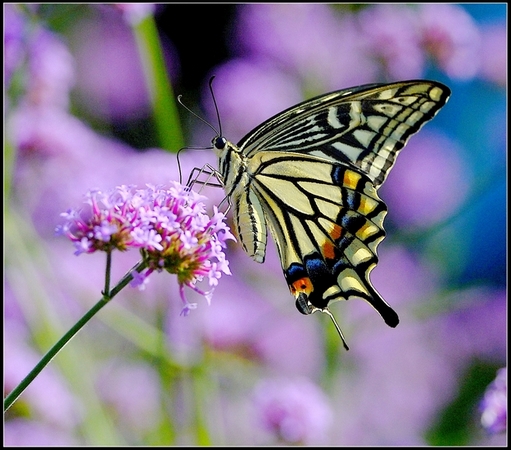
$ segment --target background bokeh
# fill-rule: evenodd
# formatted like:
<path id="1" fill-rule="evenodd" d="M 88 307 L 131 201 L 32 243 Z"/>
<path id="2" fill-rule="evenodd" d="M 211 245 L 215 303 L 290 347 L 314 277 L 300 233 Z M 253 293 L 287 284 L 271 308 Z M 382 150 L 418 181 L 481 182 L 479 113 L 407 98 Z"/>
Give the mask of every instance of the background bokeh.
<path id="1" fill-rule="evenodd" d="M 218 127 L 208 81 L 215 74 L 214 90 L 224 136 L 235 142 L 268 117 L 312 95 L 366 83 L 421 78 L 440 80 L 452 89 L 452 97 L 434 120 L 412 138 L 379 194 L 389 206 L 386 240 L 379 247 L 380 264 L 372 273 L 373 284 L 400 315 L 401 323 L 391 330 L 364 301 L 341 302 L 331 306 L 351 346 L 346 353 L 328 317 L 299 315 L 287 289 L 273 245 L 263 266 L 255 263 L 234 243 L 228 251 L 232 276 L 222 278 L 210 304 L 198 297 L 199 308 L 187 317 L 178 316 L 181 306 L 175 276 L 155 273 L 144 292 L 126 288 L 76 336 L 29 387 L 3 418 L 5 446 L 110 445 L 255 445 L 283 444 L 367 446 L 426 445 L 506 445 L 507 433 L 489 434 L 481 426 L 480 403 L 486 388 L 506 362 L 507 338 L 506 276 L 507 8 L 506 4 L 353 5 L 296 4 L 76 5 L 4 5 L 4 96 L 6 137 L 4 143 L 4 393 L 10 392 L 49 349 L 102 295 L 105 259 L 101 254 L 74 256 L 71 243 L 53 233 L 61 212 L 79 205 L 89 188 L 109 189 L 120 184 L 156 184 L 179 178 L 175 146 L 164 142 L 157 124 L 171 118 L 174 111 L 158 112 L 148 82 L 159 77 L 147 73 L 147 47 L 141 44 L 141 27 L 156 26 L 167 71 L 155 74 L 172 84 L 171 104 L 179 93 L 188 107 Z M 186 146 L 208 147 L 214 132 L 182 107 L 176 108 L 182 130 L 169 126 L 168 136 L 183 134 Z M 185 179 L 193 168 L 216 163 L 212 150 L 190 149 L 179 154 Z M 113 279 L 121 277 L 139 258 L 136 253 L 114 255 Z M 223 199 L 220 189 L 209 188 L 204 191 L 214 205 Z"/>

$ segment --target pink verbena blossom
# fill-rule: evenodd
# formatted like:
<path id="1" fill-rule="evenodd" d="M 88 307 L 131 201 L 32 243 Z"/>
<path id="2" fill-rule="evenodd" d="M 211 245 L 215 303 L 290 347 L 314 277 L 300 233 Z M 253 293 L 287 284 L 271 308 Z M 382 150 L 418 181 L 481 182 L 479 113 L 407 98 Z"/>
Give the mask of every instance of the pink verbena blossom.
<path id="1" fill-rule="evenodd" d="M 182 299 L 185 305 L 182 314 L 186 315 L 197 306 L 188 302 L 184 294 L 184 286 L 188 286 L 205 297 L 210 301 L 213 288 L 217 285 L 222 273 L 230 274 L 230 269 L 223 250 L 226 246 L 226 240 L 234 238 L 223 220 L 225 216 L 214 207 L 214 215 L 210 218 L 206 213 L 203 197 L 176 182 L 171 182 L 168 187 L 147 185 L 147 189 L 138 189 L 134 186 L 120 186 L 109 192 L 104 193 L 98 190 L 90 190 L 87 196 L 86 207 L 79 209 L 71 209 L 60 215 L 67 221 L 56 229 L 57 234 L 65 235 L 75 244 L 76 255 L 98 251 L 110 252 L 114 250 L 126 251 L 132 248 L 139 249 L 147 265 L 142 272 L 133 274 L 131 285 L 143 289 L 150 274 L 155 271 L 166 271 L 177 275 Z M 207 292 L 201 290 L 195 285 L 206 277 L 211 290 Z"/>

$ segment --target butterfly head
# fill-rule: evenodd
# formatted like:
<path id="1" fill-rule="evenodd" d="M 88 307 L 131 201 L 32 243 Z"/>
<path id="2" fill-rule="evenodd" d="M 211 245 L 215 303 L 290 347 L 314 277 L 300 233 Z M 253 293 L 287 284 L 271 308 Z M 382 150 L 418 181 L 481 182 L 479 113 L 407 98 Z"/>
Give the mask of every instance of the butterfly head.
<path id="1" fill-rule="evenodd" d="M 226 147 L 228 143 L 227 139 L 225 137 L 221 136 L 215 136 L 212 140 L 212 144 L 215 151 L 220 152 L 222 152 Z"/>
<path id="2" fill-rule="evenodd" d="M 212 140 L 212 146 L 214 150 L 218 157 L 222 158 L 226 158 L 226 162 L 230 162 L 230 158 L 227 155 L 233 152 L 240 155 L 241 153 L 241 149 L 229 141 L 224 137 L 220 135 L 216 135 Z"/>

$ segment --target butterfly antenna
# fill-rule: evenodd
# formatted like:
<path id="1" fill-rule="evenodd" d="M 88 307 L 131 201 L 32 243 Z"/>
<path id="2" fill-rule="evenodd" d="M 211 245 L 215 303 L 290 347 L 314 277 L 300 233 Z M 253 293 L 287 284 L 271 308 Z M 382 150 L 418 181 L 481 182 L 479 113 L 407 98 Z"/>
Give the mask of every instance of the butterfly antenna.
<path id="1" fill-rule="evenodd" d="M 210 123 L 193 111 L 187 106 L 183 103 L 182 99 L 182 95 L 178 95 L 177 99 L 180 105 L 182 106 L 190 113 L 213 130 L 217 136 L 221 136 L 218 132 Z M 215 109 L 216 107 L 216 101 L 215 103 Z M 217 113 L 218 115 L 218 111 L 217 109 Z"/>
<path id="2" fill-rule="evenodd" d="M 222 129 L 221 124 L 219 111 L 216 99 L 212 85 L 212 84 L 215 77 L 214 75 L 210 78 L 209 83 L 209 87 L 214 105 L 217 117 L 217 120 L 219 128 L 219 132 L 218 136 L 222 137 Z"/>
<path id="3" fill-rule="evenodd" d="M 211 123 L 210 123 L 193 111 L 184 103 L 182 99 L 182 95 L 178 95 L 177 100 L 181 106 L 185 108 L 189 113 L 212 129 L 216 136 L 220 136 L 219 132 L 213 127 Z M 194 147 L 182 147 L 177 153 L 177 160 L 179 176 L 180 183 L 182 184 L 182 172 L 180 160 L 179 156 L 182 151 L 188 148 L 196 148 Z M 198 147 L 195 149 L 211 149 L 211 147 Z M 217 114 L 218 118 L 218 111 L 215 100 L 215 107 Z M 211 84 L 212 78 L 210 81 L 210 90 L 211 88 Z"/>
<path id="4" fill-rule="evenodd" d="M 329 310 L 328 308 L 324 308 L 320 310 L 326 314 L 330 317 L 343 343 L 344 348 L 349 352 L 349 348 L 346 342 L 346 340 L 342 332 L 333 315 Z"/>

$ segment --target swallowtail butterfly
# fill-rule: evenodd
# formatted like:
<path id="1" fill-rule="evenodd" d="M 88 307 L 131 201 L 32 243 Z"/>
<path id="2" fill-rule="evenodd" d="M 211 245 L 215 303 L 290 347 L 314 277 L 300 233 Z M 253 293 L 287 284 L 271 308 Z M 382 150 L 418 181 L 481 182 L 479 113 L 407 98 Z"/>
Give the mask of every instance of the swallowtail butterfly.
<path id="1" fill-rule="evenodd" d="M 389 326 L 394 327 L 400 322 L 398 316 L 371 284 L 369 274 L 378 262 L 377 246 L 385 237 L 383 222 L 388 209 L 377 192 L 393 166 L 400 151 L 411 137 L 443 107 L 450 95 L 450 89 L 437 81 L 414 80 L 385 84 L 370 84 L 328 93 L 296 105 L 272 117 L 251 131 L 236 146 L 220 134 L 211 141 L 219 159 L 218 176 L 234 209 L 234 228 L 246 253 L 259 263 L 265 260 L 268 228 L 274 238 L 286 281 L 301 313 L 306 314 L 322 311 L 331 317 L 346 348 L 346 342 L 328 307 L 331 302 L 359 297 L 369 302 Z"/>

